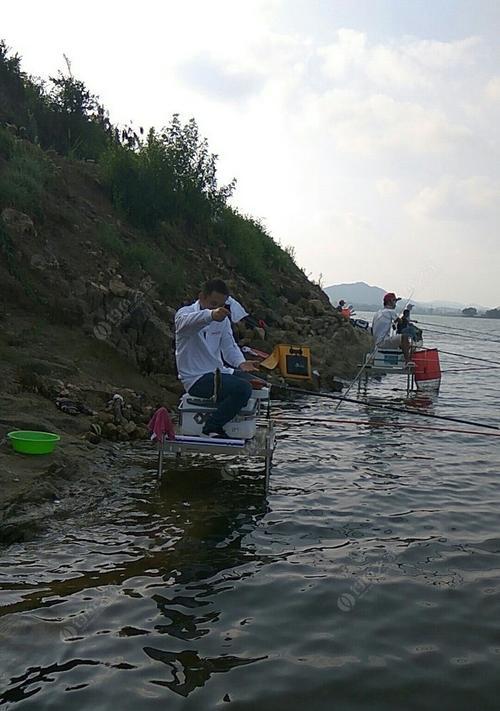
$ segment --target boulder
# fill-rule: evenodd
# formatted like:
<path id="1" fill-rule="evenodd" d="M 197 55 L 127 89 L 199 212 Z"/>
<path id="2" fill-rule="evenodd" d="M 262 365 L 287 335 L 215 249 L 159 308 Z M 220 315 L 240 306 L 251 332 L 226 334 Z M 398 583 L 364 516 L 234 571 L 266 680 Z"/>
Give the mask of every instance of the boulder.
<path id="1" fill-rule="evenodd" d="M 308 304 L 308 308 L 310 313 L 315 316 L 319 316 L 325 312 L 325 304 L 321 300 L 317 299 L 311 299 L 307 302 Z"/>
<path id="2" fill-rule="evenodd" d="M 44 255 L 38 254 L 33 254 L 30 260 L 30 264 L 31 268 L 36 269 L 40 271 L 45 271 L 49 269 L 59 269 L 59 263 L 57 259 L 54 255 L 48 254 Z"/>
<path id="3" fill-rule="evenodd" d="M 123 428 L 128 435 L 132 435 L 137 429 L 137 426 L 135 422 L 131 421 L 128 421 L 123 427 Z"/>
<path id="4" fill-rule="evenodd" d="M 1 215 L 2 219 L 9 229 L 10 232 L 20 236 L 31 236 L 36 237 L 37 233 L 32 219 L 26 214 L 12 208 L 3 208 Z"/>
<path id="5" fill-rule="evenodd" d="M 108 289 L 111 294 L 119 298 L 125 298 L 129 296 L 133 293 L 133 290 L 128 287 L 121 279 L 115 277 L 109 281 Z"/>

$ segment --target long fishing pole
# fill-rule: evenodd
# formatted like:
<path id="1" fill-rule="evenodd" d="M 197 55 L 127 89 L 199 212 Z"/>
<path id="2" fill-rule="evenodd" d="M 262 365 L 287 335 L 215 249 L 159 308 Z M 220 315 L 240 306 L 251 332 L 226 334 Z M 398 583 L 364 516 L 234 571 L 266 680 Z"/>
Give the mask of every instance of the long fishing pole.
<path id="1" fill-rule="evenodd" d="M 426 333 L 432 333 L 448 337 L 453 336 L 461 339 L 478 341 L 490 343 L 495 343 L 500 344 L 500 338 L 492 338 L 486 335 L 481 338 L 474 336 L 466 334 L 450 331 L 445 332 L 435 329 L 426 327 L 425 330 Z"/>
<path id="2" fill-rule="evenodd" d="M 445 324 L 440 324 L 425 322 L 414 320 L 415 323 L 419 323 L 426 326 L 434 326 L 441 327 L 445 329 L 449 329 L 457 331 L 464 331 L 466 332 L 484 336 L 484 333 L 478 330 L 472 329 L 456 326 L 449 326 Z"/>
<path id="3" fill-rule="evenodd" d="M 350 391 L 354 385 L 359 379 L 366 368 L 374 360 L 375 356 L 375 350 L 374 350 L 368 354 L 364 363 L 357 374 L 354 379 L 349 385 L 346 391 L 345 395 L 347 395 Z M 342 405 L 343 399 L 340 399 L 334 411 L 336 412 L 340 407 Z"/>
<path id="4" fill-rule="evenodd" d="M 439 353 L 455 356 L 463 358 L 467 360 L 474 360 L 489 363 L 500 367 L 500 362 L 475 356 L 468 355 L 459 353 L 451 352 L 439 349 Z"/>
<path id="5" fill-rule="evenodd" d="M 375 428 L 380 427 L 421 430 L 441 432 L 448 432 L 486 436 L 500 437 L 500 433 L 469 430 L 454 428 L 437 427 L 422 425 L 418 425 L 403 423 L 338 418 L 316 418 L 299 416 L 280 415 L 276 415 L 272 418 L 277 422 L 289 422 L 300 424 L 300 422 L 311 422 L 328 426 L 329 425 L 346 424 L 365 425 L 370 426 Z"/>
<path id="6" fill-rule="evenodd" d="M 473 366 L 469 367 L 461 368 L 441 369 L 441 373 L 455 373 L 468 372 L 489 371 L 497 369 L 500 369 L 500 364 L 499 366 L 493 365 L 486 366 Z"/>
<path id="7" fill-rule="evenodd" d="M 497 430 L 500 430 L 500 426 L 480 423 L 450 416 L 438 415 L 428 413 L 390 405 L 374 404 L 369 401 L 350 398 L 309 390 L 304 390 L 286 385 L 275 384 L 273 387 L 283 389 L 289 392 L 293 392 L 304 395 L 304 394 L 311 395 L 326 399 L 338 401 L 340 399 L 353 404 L 362 404 L 366 406 L 389 411 L 400 412 L 406 414 L 416 415 L 434 419 L 450 421 L 473 426 Z"/>

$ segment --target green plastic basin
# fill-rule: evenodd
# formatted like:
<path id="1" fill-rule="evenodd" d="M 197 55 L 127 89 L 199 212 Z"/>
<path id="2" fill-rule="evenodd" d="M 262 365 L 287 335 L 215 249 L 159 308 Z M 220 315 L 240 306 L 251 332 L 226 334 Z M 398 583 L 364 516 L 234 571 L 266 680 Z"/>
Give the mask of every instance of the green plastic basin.
<path id="1" fill-rule="evenodd" d="M 37 431 L 14 431 L 7 434 L 7 436 L 11 442 L 15 451 L 26 454 L 32 454 L 36 455 L 43 454 L 48 454 L 52 452 L 57 444 L 60 440 L 60 436 L 56 434 Z"/>

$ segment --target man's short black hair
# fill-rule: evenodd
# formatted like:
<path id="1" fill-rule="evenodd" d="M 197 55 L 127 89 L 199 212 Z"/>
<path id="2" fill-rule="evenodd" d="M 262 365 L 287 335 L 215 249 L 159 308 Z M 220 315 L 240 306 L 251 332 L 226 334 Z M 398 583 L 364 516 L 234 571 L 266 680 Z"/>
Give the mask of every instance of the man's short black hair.
<path id="1" fill-rule="evenodd" d="M 229 290 L 225 282 L 220 279 L 213 279 L 207 281 L 203 286 L 202 291 L 205 296 L 207 296 L 214 292 L 216 292 L 228 296 L 229 294 Z"/>

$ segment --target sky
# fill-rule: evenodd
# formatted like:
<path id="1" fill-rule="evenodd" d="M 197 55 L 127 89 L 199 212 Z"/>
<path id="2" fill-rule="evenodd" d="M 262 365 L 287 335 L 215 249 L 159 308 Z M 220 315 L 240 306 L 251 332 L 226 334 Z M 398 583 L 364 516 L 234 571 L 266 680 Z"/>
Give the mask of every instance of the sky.
<path id="1" fill-rule="evenodd" d="M 361 280 L 421 301 L 446 300 L 490 306 L 500 305 L 500 249 L 498 240 L 500 199 L 500 3 L 496 0 L 277 0 L 89 1 L 79 5 L 58 0 L 28 1 L 3 6 L 0 36 L 22 56 L 24 71 L 45 78 L 65 69 L 63 54 L 70 58 L 73 73 L 100 97 L 114 122 L 162 128 L 174 112 L 186 120 L 194 116 L 212 151 L 219 155 L 219 182 L 238 178 L 232 202 L 241 211 L 262 219 L 275 240 L 294 249 L 297 262 L 310 277 L 326 285 Z"/>

